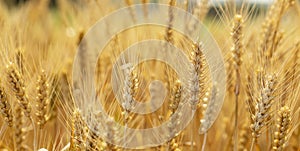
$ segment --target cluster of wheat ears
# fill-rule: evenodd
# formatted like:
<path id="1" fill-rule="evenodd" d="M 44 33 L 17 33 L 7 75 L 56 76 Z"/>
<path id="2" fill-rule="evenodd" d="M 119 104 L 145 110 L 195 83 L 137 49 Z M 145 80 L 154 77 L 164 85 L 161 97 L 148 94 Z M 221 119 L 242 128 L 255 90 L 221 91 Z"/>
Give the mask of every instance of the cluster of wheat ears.
<path id="1" fill-rule="evenodd" d="M 140 150 L 166 150 L 177 151 L 184 150 L 300 150 L 299 108 L 300 102 L 300 87 L 299 83 L 300 59 L 300 27 L 300 6 L 297 0 L 276 0 L 269 6 L 262 6 L 247 2 L 237 3 L 233 0 L 222 4 L 217 1 L 213 4 L 206 0 L 200 0 L 195 4 L 188 1 L 164 0 L 158 0 L 157 3 L 168 5 L 187 10 L 200 20 L 212 34 L 222 51 L 227 74 L 226 94 L 223 106 L 218 117 L 211 128 L 203 134 L 199 134 L 199 127 L 206 123 L 209 119 L 203 119 L 204 114 L 214 114 L 206 110 L 211 100 L 216 99 L 218 92 L 209 74 L 209 68 L 203 51 L 209 43 L 201 43 L 192 41 L 172 28 L 174 16 L 170 9 L 168 27 L 152 25 L 138 26 L 125 30 L 114 36 L 104 49 L 102 55 L 98 58 L 95 83 L 97 95 L 107 113 L 114 120 L 102 119 L 106 129 L 100 130 L 113 141 L 121 129 L 114 128 L 112 122 L 116 122 L 134 129 L 142 129 L 160 126 L 164 121 L 171 120 L 170 131 L 180 122 L 176 119 L 183 114 L 176 112 L 188 98 L 183 94 L 182 82 L 175 71 L 163 62 L 155 60 L 145 61 L 125 72 L 125 78 L 121 80 L 125 103 L 119 104 L 113 92 L 111 81 L 113 64 L 124 49 L 137 42 L 151 38 L 163 40 L 168 42 L 183 50 L 189 56 L 193 77 L 188 85 L 190 86 L 188 102 L 195 112 L 193 119 L 180 133 L 173 134 L 170 140 L 155 147 L 145 148 Z M 94 120 L 83 117 L 80 108 L 84 108 L 88 103 L 76 104 L 74 98 L 72 75 L 72 67 L 78 46 L 85 34 L 93 24 L 101 18 L 120 8 L 137 4 L 145 4 L 154 1 L 144 0 L 140 1 L 126 0 L 113 1 L 109 0 L 79 0 L 75 1 L 57 0 L 55 6 L 49 6 L 50 0 L 30 0 L 18 6 L 7 5 L 5 1 L 0 1 L 0 106 L 1 110 L 0 131 L 0 150 L 100 150 L 106 151 L 123 150 L 135 150 L 123 148 L 105 140 L 87 123 Z M 144 115 L 137 115 L 130 110 L 134 105 L 134 100 L 145 102 L 153 98 L 160 98 L 163 91 L 167 91 L 164 103 L 157 111 Z M 149 81 L 162 80 L 163 84 L 151 85 L 148 91 Z M 130 13 L 132 18 L 139 16 L 139 12 L 131 8 Z M 144 6 L 144 14 L 151 18 L 151 10 Z M 82 60 L 89 60 L 89 54 L 79 54 Z M 140 137 L 138 141 L 143 141 L 144 137 Z M 192 3 L 195 7 L 188 7 Z M 216 10 L 214 14 L 210 10 Z"/>

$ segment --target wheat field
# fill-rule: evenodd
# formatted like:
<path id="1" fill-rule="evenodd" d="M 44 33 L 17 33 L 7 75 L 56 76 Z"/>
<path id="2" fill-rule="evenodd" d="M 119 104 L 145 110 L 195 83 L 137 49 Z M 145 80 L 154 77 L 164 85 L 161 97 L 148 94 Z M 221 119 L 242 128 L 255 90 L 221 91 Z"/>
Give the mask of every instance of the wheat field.
<path id="1" fill-rule="evenodd" d="M 299 125 L 300 89 L 299 81 L 300 63 L 300 3 L 296 0 L 275 0 L 269 4 L 244 0 L 218 1 L 200 0 L 196 1 L 182 0 L 58 0 L 27 0 L 14 5 L 12 1 L 0 0 L 0 106 L 1 110 L 0 127 L 0 150 L 7 151 L 40 150 L 77 151 L 81 150 L 100 151 L 143 150 L 184 151 L 221 151 L 225 150 L 244 151 L 260 151 L 275 150 L 300 151 L 300 129 Z M 128 22 L 154 18 L 155 10 L 146 6 L 151 3 L 158 4 L 168 8 L 159 20 L 167 20 L 166 26 L 151 24 L 134 26 L 111 36 L 109 40 L 98 57 L 93 54 L 85 53 L 88 45 L 85 36 L 98 21 L 122 8 L 129 8 L 129 18 L 120 17 L 108 24 L 106 29 L 99 28 L 105 34 L 100 36 L 99 43 L 117 27 Z M 195 41 L 174 28 L 178 17 L 173 8 L 188 12 L 199 20 L 215 41 L 203 40 Z M 126 131 L 148 129 L 162 125 L 165 121 L 170 121 L 162 135 L 169 138 L 157 145 L 126 148 L 113 142 L 132 139 L 134 143 L 146 144 L 150 137 L 131 134 L 130 137 L 120 138 Z M 184 63 L 174 50 L 168 55 L 163 45 L 154 52 L 138 54 L 125 53 L 125 49 L 148 39 L 154 39 L 166 42 L 181 50 L 187 57 Z M 219 61 L 206 55 L 207 49 L 213 49 L 217 43 L 226 71 L 226 85 L 221 86 L 214 79 L 210 60 Z M 180 71 L 175 70 L 171 65 L 161 60 L 147 60 L 123 70 L 122 62 L 130 60 L 136 63 L 148 56 L 158 57 L 173 61 Z M 85 78 L 81 75 L 77 75 L 73 70 L 90 68 L 89 60 L 97 59 L 93 79 Z M 147 111 L 155 107 L 159 108 L 147 114 L 138 114 L 132 111 L 138 103 L 146 103 L 150 100 L 155 102 L 140 110 Z M 184 21 L 179 24 L 190 33 L 196 33 L 197 25 L 191 26 Z M 90 110 L 95 97 L 95 103 L 103 106 L 104 111 L 96 113 Z M 191 117 L 185 128 L 176 131 L 177 127 Z M 89 87 L 93 88 L 94 95 L 83 95 L 81 90 L 90 91 Z M 225 88 L 224 99 L 220 97 L 222 87 Z M 126 129 L 117 128 L 114 123 L 118 123 Z M 187 80 L 182 80 L 182 75 L 190 75 Z M 141 10 L 134 10 L 136 4 L 140 5 Z M 138 49 L 148 50 L 149 44 Z M 184 109 L 185 105 L 189 107 L 189 111 Z M 115 95 L 116 90 L 122 95 Z M 191 68 L 185 69 L 185 64 Z M 85 83 L 95 83 L 91 86 Z M 164 100 L 160 105 L 158 100 Z M 222 108 L 218 108 L 219 101 Z"/>

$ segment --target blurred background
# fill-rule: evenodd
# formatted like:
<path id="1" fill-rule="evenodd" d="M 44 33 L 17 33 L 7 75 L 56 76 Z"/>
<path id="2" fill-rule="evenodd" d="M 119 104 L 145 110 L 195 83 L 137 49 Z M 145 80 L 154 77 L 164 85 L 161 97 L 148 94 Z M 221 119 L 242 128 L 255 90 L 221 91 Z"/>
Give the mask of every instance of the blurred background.
<path id="1" fill-rule="evenodd" d="M 247 2 L 259 5 L 267 5 L 273 2 L 273 0 L 234 0 L 232 1 L 239 2 L 247 1 Z M 10 6 L 16 6 L 21 5 L 31 0 L 4 0 L 5 3 Z M 215 5 L 217 4 L 224 3 L 230 0 L 211 0 L 211 5 Z M 56 6 L 56 1 L 58 0 L 50 0 L 49 6 Z M 148 1 L 152 3 L 156 3 L 160 0 L 150 0 Z M 188 0 L 192 3 L 196 3 L 200 0 Z M 70 0 L 68 1 L 73 1 L 74 3 L 82 1 L 83 0 Z M 110 0 L 115 2 L 117 3 L 121 3 L 119 2 L 123 0 Z M 184 0 L 176 0 L 180 3 L 186 1 Z M 140 2 L 140 0 L 132 0 L 136 3 Z"/>
<path id="2" fill-rule="evenodd" d="M 218 11 L 219 13 L 219 8 L 224 6 L 225 5 L 230 5 L 234 3 L 239 7 L 244 3 L 248 3 L 249 9 L 250 10 L 256 12 L 252 14 L 260 14 L 260 12 L 265 12 L 270 4 L 272 4 L 273 0 L 210 0 L 209 6 L 208 17 L 211 16 L 215 18 L 215 17 Z M 9 9 L 16 9 L 30 1 L 40 1 L 38 0 L 1 0 L 3 1 L 5 5 L 7 5 Z M 59 0 L 46 0 L 44 1 L 49 1 L 49 8 L 56 10 Z M 124 0 L 110 0 L 114 3 L 121 6 L 126 6 L 122 4 L 125 4 Z M 148 0 L 149 3 L 166 3 L 169 1 L 167 0 Z M 188 2 L 192 7 L 197 5 L 197 4 L 201 0 L 188 0 Z M 83 2 L 88 0 L 65 0 L 67 1 L 75 3 L 79 5 L 81 5 L 82 1 Z M 141 2 L 141 0 L 131 0 L 136 4 L 142 3 Z M 177 3 L 185 3 L 186 0 L 177 0 Z M 101 0 L 94 0 L 96 1 L 100 1 L 101 4 Z"/>

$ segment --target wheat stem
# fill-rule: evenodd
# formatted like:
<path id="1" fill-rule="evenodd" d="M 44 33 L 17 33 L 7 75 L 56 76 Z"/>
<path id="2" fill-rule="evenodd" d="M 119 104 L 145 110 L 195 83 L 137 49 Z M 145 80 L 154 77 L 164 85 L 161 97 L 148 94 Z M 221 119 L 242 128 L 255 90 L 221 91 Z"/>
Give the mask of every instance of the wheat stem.
<path id="1" fill-rule="evenodd" d="M 205 149 L 207 138 L 207 132 L 205 132 L 204 135 L 203 143 L 202 144 L 201 151 L 205 151 Z"/>
<path id="2" fill-rule="evenodd" d="M 252 138 L 251 144 L 250 151 L 254 151 L 253 150 L 255 143 L 256 139 L 254 138 Z"/>

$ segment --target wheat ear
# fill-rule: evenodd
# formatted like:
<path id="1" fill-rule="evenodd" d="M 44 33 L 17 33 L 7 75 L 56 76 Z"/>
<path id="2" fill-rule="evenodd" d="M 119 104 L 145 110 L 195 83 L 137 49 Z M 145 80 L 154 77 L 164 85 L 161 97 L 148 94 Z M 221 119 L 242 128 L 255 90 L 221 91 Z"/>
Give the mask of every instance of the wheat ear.
<path id="1" fill-rule="evenodd" d="M 3 87 L 0 86 L 0 103 L 1 113 L 5 121 L 9 127 L 12 127 L 13 125 L 13 116 L 11 106 L 9 102 L 8 101 L 7 96 L 5 92 Z"/>
<path id="2" fill-rule="evenodd" d="M 42 128 L 43 128 L 48 119 L 47 114 L 47 108 L 49 101 L 49 85 L 47 81 L 47 77 L 45 72 L 43 69 L 42 72 L 38 79 L 37 84 L 37 95 L 36 99 L 37 105 L 36 103 L 37 110 L 35 114 L 37 117 L 38 122 L 37 123 L 41 129 Z"/>
<path id="3" fill-rule="evenodd" d="M 171 102 L 169 106 L 171 113 L 171 115 L 176 112 L 177 109 L 181 100 L 182 93 L 182 89 L 181 82 L 178 80 L 176 80 L 172 90 L 173 90 L 172 93 L 171 98 Z"/>
<path id="4" fill-rule="evenodd" d="M 200 99 L 200 93 L 202 92 L 204 83 L 203 81 L 204 75 L 203 67 L 204 63 L 203 54 L 203 44 L 201 43 L 197 44 L 194 44 L 193 46 L 193 50 L 191 54 L 191 61 L 192 69 L 190 70 L 190 74 L 191 78 L 189 81 L 189 92 L 191 96 L 190 97 L 189 102 L 193 110 L 196 110 Z"/>
<path id="5" fill-rule="evenodd" d="M 243 51 L 244 47 L 242 39 L 243 39 L 243 17 L 241 15 L 237 14 L 234 16 L 234 20 L 231 34 L 233 43 L 233 46 L 231 50 L 232 52 L 232 56 L 235 68 L 237 69 L 235 70 L 239 69 L 240 65 L 242 64 L 242 60 L 241 58 Z"/>
<path id="6" fill-rule="evenodd" d="M 7 79 L 10 86 L 13 91 L 14 92 L 19 104 L 24 111 L 25 116 L 30 117 L 31 109 L 31 107 L 25 92 L 25 86 L 24 81 L 18 70 L 16 68 L 13 63 L 9 63 L 6 68 L 7 70 Z"/>
<path id="7" fill-rule="evenodd" d="M 267 127 L 269 124 L 271 119 L 271 112 L 270 110 L 272 106 L 275 94 L 275 89 L 277 82 L 276 76 L 274 75 L 270 75 L 264 78 L 263 77 L 263 82 L 262 87 L 261 94 L 257 101 L 257 103 L 255 107 L 255 112 L 252 116 L 252 123 L 250 127 L 252 131 L 253 141 L 252 140 L 251 151 L 252 149 L 254 144 L 257 139 L 258 138 L 259 138 L 262 132 L 262 129 Z"/>
<path id="8" fill-rule="evenodd" d="M 125 69 L 125 73 L 124 90 L 124 96 L 123 94 L 124 101 L 122 104 L 122 105 L 124 109 L 124 113 L 123 111 L 125 123 L 127 123 L 130 119 L 131 117 L 128 115 L 130 114 L 132 109 L 134 108 L 135 104 L 134 105 L 135 100 L 134 99 L 136 95 L 136 90 L 138 89 L 139 85 L 139 81 L 137 76 L 137 72 L 136 74 L 130 66 L 130 69 Z"/>
<path id="9" fill-rule="evenodd" d="M 277 50 L 278 42 L 279 41 L 275 39 L 280 39 L 281 34 L 278 29 L 279 27 L 280 21 L 285 12 L 287 11 L 289 7 L 293 6 L 295 2 L 295 0 L 276 0 L 274 4 L 271 7 L 268 12 L 265 22 L 263 22 L 262 33 L 262 34 L 259 46 L 259 53 L 261 53 L 261 57 L 265 57 L 265 61 L 264 64 L 269 65 L 270 65 L 269 59 L 267 58 L 271 58 L 274 53 L 275 50 Z"/>
<path id="10" fill-rule="evenodd" d="M 276 127 L 276 130 L 274 134 L 274 139 L 273 143 L 272 150 L 277 151 L 282 151 L 284 148 L 286 144 L 287 140 L 287 136 L 289 132 L 291 124 L 291 112 L 289 107 L 288 106 L 284 106 L 282 107 L 281 107 L 278 113 L 279 118 L 278 116 Z"/>
<path id="11" fill-rule="evenodd" d="M 86 127 L 84 122 L 83 122 L 82 118 L 78 109 L 75 109 L 72 120 L 71 135 L 70 146 L 70 150 L 75 151 L 80 150 L 84 150 L 86 149 L 86 145 L 87 127 Z"/>
<path id="12" fill-rule="evenodd" d="M 178 80 L 176 80 L 172 90 L 171 101 L 170 106 L 169 104 L 169 108 L 171 112 L 170 116 L 174 115 L 179 106 L 181 102 L 182 93 L 182 89 L 181 82 Z M 172 138 L 167 144 L 168 146 L 168 150 L 173 151 L 181 151 L 178 144 L 177 139 L 177 137 Z"/>
<path id="13" fill-rule="evenodd" d="M 87 140 L 87 144 L 86 142 L 87 146 L 87 151 L 100 151 L 100 150 L 99 146 L 98 141 L 100 138 L 96 133 L 90 130 L 89 129 Z"/>

